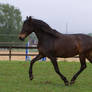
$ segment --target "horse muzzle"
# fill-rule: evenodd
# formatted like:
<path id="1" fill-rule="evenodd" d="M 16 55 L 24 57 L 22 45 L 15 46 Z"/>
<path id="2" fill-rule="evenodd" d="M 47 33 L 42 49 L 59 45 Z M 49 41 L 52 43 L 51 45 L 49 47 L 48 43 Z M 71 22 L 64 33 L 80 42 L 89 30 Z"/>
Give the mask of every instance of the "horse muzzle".
<path id="1" fill-rule="evenodd" d="M 24 41 L 24 40 L 26 36 L 25 34 L 20 34 L 19 37 L 20 40 Z"/>

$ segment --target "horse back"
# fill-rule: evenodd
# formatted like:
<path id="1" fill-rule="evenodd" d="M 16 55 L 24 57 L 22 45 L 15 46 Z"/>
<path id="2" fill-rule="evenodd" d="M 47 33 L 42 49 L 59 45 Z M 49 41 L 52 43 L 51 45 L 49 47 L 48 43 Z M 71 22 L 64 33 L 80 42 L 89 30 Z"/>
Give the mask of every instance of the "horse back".
<path id="1" fill-rule="evenodd" d="M 92 37 L 84 34 L 75 34 L 75 36 L 77 40 L 79 51 L 79 52 L 83 53 L 81 52 L 85 52 L 89 50 L 92 50 Z"/>
<path id="2" fill-rule="evenodd" d="M 89 50 L 92 50 L 92 37 L 88 36 L 89 35 L 79 34 L 66 34 L 68 35 L 64 35 L 63 37 L 56 39 L 55 44 L 55 48 L 56 56 L 67 57 L 72 57 L 80 53 L 85 52 Z"/>

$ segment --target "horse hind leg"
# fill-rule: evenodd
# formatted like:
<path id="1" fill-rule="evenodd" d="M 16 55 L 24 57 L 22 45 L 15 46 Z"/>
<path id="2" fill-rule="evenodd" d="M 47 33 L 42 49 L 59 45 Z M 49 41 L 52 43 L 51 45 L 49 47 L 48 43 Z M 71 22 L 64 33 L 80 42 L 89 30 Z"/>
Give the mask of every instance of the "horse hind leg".
<path id="1" fill-rule="evenodd" d="M 79 71 L 73 76 L 71 80 L 70 85 L 74 84 L 74 83 L 76 79 L 80 74 L 86 67 L 86 60 L 84 59 L 86 59 L 85 55 L 81 54 L 79 56 L 81 66 Z"/>
<path id="2" fill-rule="evenodd" d="M 92 63 L 92 51 L 91 51 L 87 53 L 87 58 L 90 63 Z"/>

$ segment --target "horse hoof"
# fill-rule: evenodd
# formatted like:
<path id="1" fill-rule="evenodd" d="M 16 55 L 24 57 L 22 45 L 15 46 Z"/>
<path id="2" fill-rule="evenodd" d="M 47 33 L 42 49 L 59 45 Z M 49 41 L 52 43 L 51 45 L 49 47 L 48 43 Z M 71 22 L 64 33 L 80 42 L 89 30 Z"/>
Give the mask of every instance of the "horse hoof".
<path id="1" fill-rule="evenodd" d="M 69 82 L 65 82 L 65 86 L 69 86 Z"/>
<path id="2" fill-rule="evenodd" d="M 29 77 L 31 79 L 29 80 L 33 80 L 33 76 Z"/>
<path id="3" fill-rule="evenodd" d="M 71 85 L 75 83 L 75 81 L 71 81 L 70 84 Z"/>

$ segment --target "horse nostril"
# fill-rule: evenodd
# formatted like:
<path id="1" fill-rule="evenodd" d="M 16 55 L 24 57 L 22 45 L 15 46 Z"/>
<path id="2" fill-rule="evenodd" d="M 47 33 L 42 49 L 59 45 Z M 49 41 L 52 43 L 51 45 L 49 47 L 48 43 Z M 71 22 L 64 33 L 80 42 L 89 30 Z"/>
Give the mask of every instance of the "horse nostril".
<path id="1" fill-rule="evenodd" d="M 24 38 L 20 37 L 18 38 L 23 41 L 24 41 Z"/>

